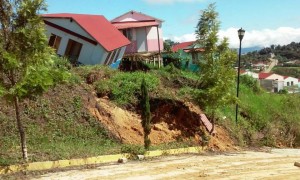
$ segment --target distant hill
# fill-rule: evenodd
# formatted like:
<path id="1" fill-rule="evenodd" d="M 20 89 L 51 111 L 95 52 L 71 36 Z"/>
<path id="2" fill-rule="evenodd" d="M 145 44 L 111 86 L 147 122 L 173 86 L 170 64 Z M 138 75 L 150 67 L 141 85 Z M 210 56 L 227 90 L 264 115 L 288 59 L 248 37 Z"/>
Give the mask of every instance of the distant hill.
<path id="1" fill-rule="evenodd" d="M 280 65 L 283 66 L 292 66 L 290 67 L 300 66 L 296 60 L 300 60 L 300 43 L 292 42 L 290 44 L 284 45 L 272 45 L 269 47 L 265 47 L 263 48 L 258 46 L 254 47 L 246 48 L 242 48 L 242 55 L 243 53 L 242 60 L 242 66 L 245 68 L 249 68 L 250 65 L 254 63 L 262 62 L 266 63 L 268 62 L 270 57 L 270 53 L 274 53 L 276 57 L 274 58 L 278 59 Z"/>
<path id="2" fill-rule="evenodd" d="M 241 54 L 245 54 L 249 52 L 258 51 L 262 49 L 264 47 L 257 46 L 253 46 L 255 47 L 242 48 L 241 52 L 243 53 Z"/>
<path id="3" fill-rule="evenodd" d="M 296 60 L 300 60 L 300 42 L 296 43 L 297 42 L 293 42 L 287 45 L 282 45 L 284 46 L 279 45 L 275 46 L 273 45 L 270 47 L 271 49 L 274 53 L 279 61 L 279 62 L 284 63 L 288 61 Z"/>

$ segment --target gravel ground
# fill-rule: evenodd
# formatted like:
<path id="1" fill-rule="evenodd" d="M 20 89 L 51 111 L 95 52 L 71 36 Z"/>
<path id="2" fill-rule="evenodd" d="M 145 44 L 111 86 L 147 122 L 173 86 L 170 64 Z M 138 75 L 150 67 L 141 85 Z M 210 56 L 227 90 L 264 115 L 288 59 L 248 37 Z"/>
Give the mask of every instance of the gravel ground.
<path id="1" fill-rule="evenodd" d="M 164 156 L 150 160 L 140 161 L 130 161 L 124 164 L 112 164 L 96 167 L 92 169 L 83 169 L 71 170 L 63 172 L 58 172 L 46 174 L 31 179 L 46 180 L 87 180 L 106 179 L 110 180 L 131 179 L 145 180 L 152 179 L 224 179 L 273 179 L 271 180 L 278 179 L 300 179 L 300 168 L 295 166 L 294 167 L 294 162 L 300 162 L 300 149 L 270 149 L 266 151 L 246 151 L 231 153 L 224 153 L 218 154 L 214 153 L 198 155 L 200 154 L 191 154 L 175 156 Z"/>

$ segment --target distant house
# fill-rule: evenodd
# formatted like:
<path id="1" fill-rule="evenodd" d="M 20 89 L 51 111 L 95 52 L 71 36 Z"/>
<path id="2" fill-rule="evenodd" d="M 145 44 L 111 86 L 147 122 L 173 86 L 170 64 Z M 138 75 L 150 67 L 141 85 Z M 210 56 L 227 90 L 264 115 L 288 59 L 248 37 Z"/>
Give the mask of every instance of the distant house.
<path id="1" fill-rule="evenodd" d="M 297 86 L 298 84 L 298 79 L 293 77 L 285 76 L 284 77 L 284 86 Z"/>
<path id="2" fill-rule="evenodd" d="M 259 80 L 261 87 L 267 90 L 268 91 L 275 92 L 279 92 L 279 91 L 284 89 L 284 77 L 280 75 L 271 73 L 259 73 Z"/>
<path id="3" fill-rule="evenodd" d="M 142 13 L 134 11 L 130 11 L 112 20 L 111 19 L 111 23 L 125 36 L 132 42 L 128 45 L 126 49 L 126 53 L 136 53 L 159 52 L 163 49 L 162 20 L 158 19 Z"/>
<path id="4" fill-rule="evenodd" d="M 241 69 L 241 73 L 240 71 L 241 75 L 247 75 L 253 78 L 258 80 L 259 78 L 259 74 L 254 72 L 248 71 L 242 71 Z"/>
<path id="5" fill-rule="evenodd" d="M 286 76 L 284 76 L 284 85 L 286 89 L 287 89 L 289 93 L 292 93 L 299 92 L 300 89 L 298 88 L 300 87 L 299 80 L 297 78 Z"/>
<path id="6" fill-rule="evenodd" d="M 62 13 L 58 14 L 43 14 L 42 16 L 46 25 L 47 35 L 49 39 L 49 46 L 51 46 L 55 49 L 57 54 L 63 56 L 67 57 L 74 63 L 79 63 L 88 65 L 103 64 L 108 65 L 122 58 L 126 47 L 130 42 L 127 38 L 114 27 L 104 16 L 100 15 L 72 14 L 68 13 Z"/>
<path id="7" fill-rule="evenodd" d="M 197 41 L 192 41 L 188 42 L 184 42 L 176 44 L 172 46 L 172 51 L 174 52 L 178 52 L 181 57 L 182 58 L 186 60 L 187 61 L 183 61 L 184 65 L 183 63 L 182 66 L 191 70 L 195 71 L 199 69 L 197 62 L 201 57 L 201 53 L 204 52 L 204 49 L 199 46 L 196 42 Z"/>
<path id="8" fill-rule="evenodd" d="M 267 69 L 269 65 L 263 62 L 258 62 L 254 64 L 252 64 L 254 70 L 257 71 L 261 71 Z"/>

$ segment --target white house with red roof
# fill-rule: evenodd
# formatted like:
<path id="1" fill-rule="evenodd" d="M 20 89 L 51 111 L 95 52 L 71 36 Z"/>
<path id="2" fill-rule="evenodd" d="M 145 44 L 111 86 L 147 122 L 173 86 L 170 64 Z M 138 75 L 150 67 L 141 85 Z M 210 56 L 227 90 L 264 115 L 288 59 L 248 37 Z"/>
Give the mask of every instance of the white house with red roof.
<path id="1" fill-rule="evenodd" d="M 88 65 L 103 64 L 108 65 L 122 58 L 126 48 L 126 46 L 131 42 L 111 24 L 104 16 L 100 15 L 74 14 L 68 13 L 61 13 L 57 14 L 43 14 L 42 17 L 43 17 L 47 32 L 46 33 L 49 39 L 49 45 L 53 47 L 58 55 L 65 56 L 69 58 L 74 63 L 80 63 Z"/>
<path id="2" fill-rule="evenodd" d="M 152 52 L 159 52 L 163 49 L 162 20 L 158 19 L 142 13 L 134 11 L 130 11 L 112 20 L 111 19 L 111 23 L 131 41 L 131 44 L 126 47 L 126 53 L 131 53 Z"/>
<path id="3" fill-rule="evenodd" d="M 284 77 L 280 75 L 272 73 L 259 73 L 258 76 L 259 76 L 259 80 L 261 87 L 262 87 L 267 90 L 273 92 L 279 92 L 279 91 L 284 89 Z"/>
<path id="4" fill-rule="evenodd" d="M 298 79 L 293 77 L 285 76 L 284 77 L 284 86 L 297 86 L 298 84 Z"/>
<path id="5" fill-rule="evenodd" d="M 259 73 L 259 79 L 267 79 L 271 80 L 284 81 L 284 76 L 273 73 Z"/>

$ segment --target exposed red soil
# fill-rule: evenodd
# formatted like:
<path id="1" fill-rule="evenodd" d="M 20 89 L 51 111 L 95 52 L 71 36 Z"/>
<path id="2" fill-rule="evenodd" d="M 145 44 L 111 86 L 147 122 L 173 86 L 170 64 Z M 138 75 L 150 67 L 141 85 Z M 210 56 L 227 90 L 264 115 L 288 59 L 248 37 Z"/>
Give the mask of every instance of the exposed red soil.
<path id="1" fill-rule="evenodd" d="M 177 101 L 155 99 L 151 101 L 152 127 L 150 138 L 152 144 L 158 144 L 172 142 L 178 140 L 193 140 L 195 143 L 200 145 L 202 142 L 201 138 L 204 132 L 207 136 L 208 134 L 201 122 L 200 115 L 202 112 L 199 108 L 191 103 L 185 103 Z M 143 144 L 143 129 L 141 125 L 141 118 L 138 112 L 129 111 L 116 106 L 106 98 L 97 98 L 95 102 L 95 106 L 91 105 L 89 111 L 116 137 L 123 143 L 136 144 Z M 234 142 L 231 140 L 229 135 L 222 127 L 216 126 L 216 133 L 214 136 L 210 136 L 209 146 L 211 149 L 223 151 L 234 149 Z"/>

